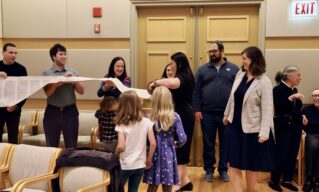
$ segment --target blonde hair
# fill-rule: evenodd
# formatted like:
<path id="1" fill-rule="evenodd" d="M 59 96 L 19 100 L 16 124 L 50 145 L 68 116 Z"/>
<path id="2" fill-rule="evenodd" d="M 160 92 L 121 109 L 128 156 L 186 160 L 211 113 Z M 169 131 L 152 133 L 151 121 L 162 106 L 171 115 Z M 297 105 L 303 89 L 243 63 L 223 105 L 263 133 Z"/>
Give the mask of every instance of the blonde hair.
<path id="1" fill-rule="evenodd" d="M 115 124 L 118 125 L 122 125 L 120 124 L 126 125 L 133 124 L 137 122 L 142 120 L 142 103 L 135 91 L 130 90 L 124 92 L 119 96 L 118 103 L 118 109 L 117 114 L 115 118 Z"/>
<path id="2" fill-rule="evenodd" d="M 150 118 L 155 124 L 157 131 L 161 130 L 168 131 L 171 126 L 173 125 L 174 121 L 174 109 L 173 105 L 171 92 L 167 88 L 163 86 L 158 86 L 154 91 L 152 96 L 151 107 Z"/>

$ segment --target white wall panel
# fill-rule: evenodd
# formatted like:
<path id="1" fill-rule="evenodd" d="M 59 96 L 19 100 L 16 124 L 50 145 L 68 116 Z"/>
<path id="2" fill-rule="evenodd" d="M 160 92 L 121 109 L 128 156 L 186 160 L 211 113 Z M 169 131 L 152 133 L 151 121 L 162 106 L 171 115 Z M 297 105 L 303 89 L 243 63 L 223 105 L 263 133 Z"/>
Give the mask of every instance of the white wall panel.
<path id="1" fill-rule="evenodd" d="M 3 35 L 2 30 L 2 0 L 0 2 L 0 39 Z M 2 60 L 2 57 L 1 58 Z"/>
<path id="2" fill-rule="evenodd" d="M 3 30 L 3 36 L 6 38 L 62 38 L 66 37 L 67 33 L 66 22 L 66 0 L 29 0 L 25 1 L 17 0 L 2 0 Z"/>
<path id="3" fill-rule="evenodd" d="M 25 1 L 17 0 L 2 0 L 3 20 L 3 36 L 6 38 L 130 38 L 130 0 L 53 0 L 29 0 Z M 93 11 L 93 7 L 102 7 L 102 18 L 94 18 L 92 13 Z M 94 24 L 101 24 L 101 33 L 94 33 Z"/>
<path id="4" fill-rule="evenodd" d="M 49 50 L 47 49 L 18 49 L 17 59 L 17 63 L 18 62 L 25 66 L 27 70 L 29 76 L 41 76 L 42 72 L 46 69 L 52 66 L 52 61 L 49 55 Z M 42 89 L 31 96 L 30 98 L 46 98 L 45 94 L 44 93 Z"/>
<path id="5" fill-rule="evenodd" d="M 312 101 L 310 96 L 313 89 L 319 88 L 318 81 L 319 83 L 319 78 L 318 74 L 319 68 L 319 49 L 267 49 L 265 53 L 266 60 L 267 64 L 267 73 L 275 85 L 274 79 L 277 72 L 283 70 L 285 66 L 290 65 L 295 65 L 301 68 L 301 77 L 302 79 L 300 85 L 298 86 L 298 90 L 305 95 L 304 103 L 311 103 Z"/>
<path id="6" fill-rule="evenodd" d="M 92 49 L 88 50 L 78 49 L 68 49 L 68 67 L 74 68 L 80 75 L 80 76 L 102 78 L 107 73 L 109 65 L 111 61 L 114 57 L 119 56 L 123 57 L 126 62 L 127 69 L 128 75 L 130 70 L 130 53 L 128 49 L 115 50 L 103 49 Z M 52 62 L 49 53 L 49 49 L 20 49 L 18 56 L 17 61 L 26 66 L 29 75 L 37 76 L 41 75 L 44 70 L 52 66 Z M 99 99 L 96 93 L 99 86 L 100 82 L 96 81 L 90 81 L 88 82 L 83 82 L 85 89 L 85 94 L 76 96 L 78 99 L 82 99 L 95 100 Z M 42 89 L 31 96 L 30 98 L 46 98 L 46 97 Z"/>
<path id="7" fill-rule="evenodd" d="M 290 12 L 291 10 L 290 4 L 291 0 L 267 0 L 266 23 L 266 37 L 271 37 L 294 36 L 298 37 L 299 36 L 318 36 L 319 32 L 319 15 L 315 16 L 301 17 L 292 17 Z"/>
<path id="8" fill-rule="evenodd" d="M 69 38 L 129 38 L 130 34 L 129 27 L 130 25 L 129 0 L 71 0 L 67 0 L 67 5 L 68 35 Z M 93 7 L 102 7 L 102 17 L 94 18 L 92 14 L 93 10 Z M 101 33 L 94 33 L 94 24 L 101 24 Z"/>
<path id="9" fill-rule="evenodd" d="M 102 78 L 108 72 L 108 68 L 111 61 L 114 57 L 119 56 L 123 57 L 126 62 L 127 69 L 128 75 L 130 70 L 130 52 L 128 49 L 122 50 L 110 50 L 106 49 L 100 50 L 99 49 L 93 50 L 92 49 L 88 50 L 70 49 L 68 55 L 68 64 L 71 68 L 75 68 L 81 76 L 90 77 Z M 97 90 L 101 82 L 95 81 L 89 81 L 87 82 L 83 82 L 85 89 L 85 94 L 76 98 L 83 99 L 92 99 L 90 100 L 98 99 L 97 94 Z"/>

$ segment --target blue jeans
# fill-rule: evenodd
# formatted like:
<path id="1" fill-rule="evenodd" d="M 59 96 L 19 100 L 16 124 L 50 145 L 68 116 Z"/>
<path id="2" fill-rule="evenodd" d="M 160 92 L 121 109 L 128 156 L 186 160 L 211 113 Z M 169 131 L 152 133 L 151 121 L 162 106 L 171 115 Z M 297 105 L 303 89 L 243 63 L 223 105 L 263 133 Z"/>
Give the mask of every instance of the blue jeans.
<path id="1" fill-rule="evenodd" d="M 204 170 L 207 171 L 214 171 L 214 164 L 216 163 L 215 152 L 215 146 L 216 134 L 218 128 L 219 146 L 219 156 L 218 171 L 221 172 L 227 172 L 228 168 L 225 153 L 226 153 L 226 149 L 224 140 L 224 136 L 225 126 L 222 121 L 223 117 L 223 113 L 213 112 L 202 112 L 202 116 L 203 118 L 201 121 L 201 125 L 203 140 L 203 152 Z"/>
<path id="2" fill-rule="evenodd" d="M 128 179 L 128 192 L 138 192 L 139 185 L 145 170 L 144 168 L 140 168 L 142 169 L 126 170 L 122 170 L 121 173 L 123 183 L 126 184 L 126 183 Z"/>

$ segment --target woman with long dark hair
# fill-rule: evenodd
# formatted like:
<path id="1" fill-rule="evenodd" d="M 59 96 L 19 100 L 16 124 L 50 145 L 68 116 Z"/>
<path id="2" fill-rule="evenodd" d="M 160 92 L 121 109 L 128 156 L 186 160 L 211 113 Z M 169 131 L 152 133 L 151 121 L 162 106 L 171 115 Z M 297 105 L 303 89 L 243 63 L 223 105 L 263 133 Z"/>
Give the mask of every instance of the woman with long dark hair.
<path id="1" fill-rule="evenodd" d="M 170 89 L 174 102 L 175 110 L 180 116 L 183 124 L 184 130 L 187 136 L 187 140 L 186 144 L 182 147 L 176 149 L 178 166 L 180 187 L 177 191 L 181 191 L 192 190 L 193 186 L 187 173 L 186 165 L 189 161 L 190 151 L 194 126 L 194 115 L 191 103 L 192 103 L 192 94 L 194 87 L 194 76 L 189 64 L 187 57 L 184 53 L 180 52 L 176 52 L 171 57 L 171 61 L 170 66 L 174 76 L 173 78 L 165 78 L 159 79 L 149 83 L 148 88 L 149 92 L 152 92 L 153 89 L 158 86 L 164 86 Z"/>
<path id="2" fill-rule="evenodd" d="M 106 78 L 117 78 L 127 87 L 131 87 L 131 81 L 130 77 L 127 76 L 125 61 L 122 57 L 116 57 L 112 59 L 112 60 L 109 67 L 108 72 L 109 73 L 104 76 Z M 111 81 L 104 81 L 106 82 L 102 82 L 97 92 L 98 97 L 107 96 L 112 96 L 116 98 L 118 98 L 121 93 L 116 87 L 114 83 Z"/>

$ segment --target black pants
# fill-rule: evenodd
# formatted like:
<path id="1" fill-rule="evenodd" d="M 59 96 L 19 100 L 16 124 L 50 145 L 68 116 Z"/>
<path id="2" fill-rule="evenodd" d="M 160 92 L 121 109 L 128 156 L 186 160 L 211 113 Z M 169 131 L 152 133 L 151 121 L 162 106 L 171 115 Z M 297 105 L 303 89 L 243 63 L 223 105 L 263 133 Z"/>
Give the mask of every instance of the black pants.
<path id="1" fill-rule="evenodd" d="M 59 145 L 61 132 L 62 130 L 65 146 L 67 148 L 76 148 L 77 144 L 79 125 L 79 113 L 77 107 L 74 105 L 68 107 L 62 108 L 55 107 L 48 105 L 45 110 L 43 122 L 45 135 L 47 144 L 47 146 L 52 147 L 58 147 Z"/>
<path id="2" fill-rule="evenodd" d="M 6 123 L 8 134 L 8 142 L 10 143 L 17 144 L 18 142 L 18 131 L 21 113 L 21 110 L 10 112 L 8 112 L 6 108 L 0 108 L 0 134 L 1 134 L 0 138 L 0 142 L 2 142 L 2 135 L 4 130 L 4 126 Z"/>
<path id="3" fill-rule="evenodd" d="M 301 131 L 301 126 L 292 126 L 288 127 L 279 127 L 275 129 L 276 142 L 275 149 L 275 154 L 276 164 L 275 169 L 276 170 L 271 173 L 271 180 L 277 184 L 280 180 L 281 176 L 283 176 L 283 181 L 287 182 L 291 182 L 292 178 L 296 164 L 296 160 L 299 148 L 302 130 Z"/>
<path id="4" fill-rule="evenodd" d="M 319 178 L 319 135 L 311 134 L 307 134 L 305 140 L 305 150 L 306 172 L 305 170 L 306 176 L 315 176 L 316 179 Z"/>

